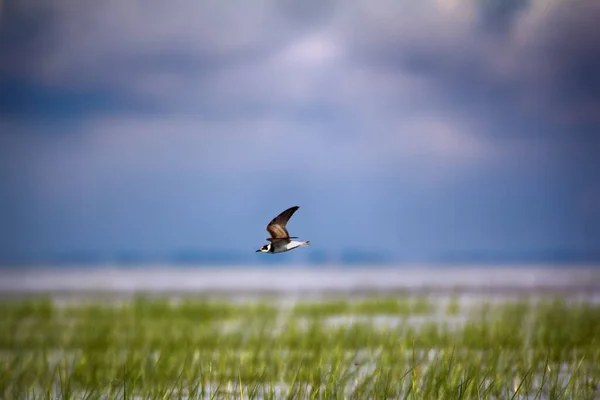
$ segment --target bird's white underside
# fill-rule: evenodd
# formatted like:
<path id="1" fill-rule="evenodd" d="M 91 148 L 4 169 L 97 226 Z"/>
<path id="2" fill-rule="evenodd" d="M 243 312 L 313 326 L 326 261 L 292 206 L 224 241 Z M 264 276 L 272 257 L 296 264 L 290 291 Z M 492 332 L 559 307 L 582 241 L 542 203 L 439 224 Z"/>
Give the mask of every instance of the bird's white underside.
<path id="1" fill-rule="evenodd" d="M 281 243 L 275 242 L 275 244 L 274 253 L 276 253 L 288 251 L 300 246 L 304 244 L 304 242 L 291 240 L 289 243 L 284 243 L 286 242 Z"/>

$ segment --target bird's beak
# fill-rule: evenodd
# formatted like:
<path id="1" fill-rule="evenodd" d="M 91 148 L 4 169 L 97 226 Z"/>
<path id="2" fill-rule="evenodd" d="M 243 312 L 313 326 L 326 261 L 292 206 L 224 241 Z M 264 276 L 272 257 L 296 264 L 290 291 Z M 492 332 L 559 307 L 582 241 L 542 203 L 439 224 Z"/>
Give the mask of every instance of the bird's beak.
<path id="1" fill-rule="evenodd" d="M 259 249 L 254 252 L 260 252 L 260 249 Z"/>

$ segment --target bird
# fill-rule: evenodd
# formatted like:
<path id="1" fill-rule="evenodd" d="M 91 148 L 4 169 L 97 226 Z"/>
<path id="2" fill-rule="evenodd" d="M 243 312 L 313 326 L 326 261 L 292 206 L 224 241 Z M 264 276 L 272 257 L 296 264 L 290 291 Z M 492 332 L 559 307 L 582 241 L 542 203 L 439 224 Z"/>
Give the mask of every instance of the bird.
<path id="1" fill-rule="evenodd" d="M 272 237 L 265 239 L 271 242 L 259 248 L 256 252 L 269 253 L 280 253 L 289 251 L 298 247 L 309 245 L 310 241 L 297 241 L 291 239 L 297 239 L 297 237 L 290 237 L 286 227 L 287 223 L 291 217 L 299 208 L 299 206 L 293 206 L 280 213 L 279 215 L 272 219 L 266 227 L 266 229 Z"/>

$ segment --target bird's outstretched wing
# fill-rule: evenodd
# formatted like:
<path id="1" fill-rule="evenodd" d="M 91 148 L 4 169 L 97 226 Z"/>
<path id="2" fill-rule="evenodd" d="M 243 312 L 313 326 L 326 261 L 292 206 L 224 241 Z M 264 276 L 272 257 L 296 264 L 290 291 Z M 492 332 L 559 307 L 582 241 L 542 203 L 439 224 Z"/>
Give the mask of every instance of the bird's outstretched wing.
<path id="1" fill-rule="evenodd" d="M 272 241 L 279 239 L 291 239 L 288 232 L 286 228 L 287 223 L 291 217 L 300 206 L 293 206 L 282 212 L 276 217 L 271 220 L 267 226 L 266 229 L 272 237 L 266 240 Z"/>

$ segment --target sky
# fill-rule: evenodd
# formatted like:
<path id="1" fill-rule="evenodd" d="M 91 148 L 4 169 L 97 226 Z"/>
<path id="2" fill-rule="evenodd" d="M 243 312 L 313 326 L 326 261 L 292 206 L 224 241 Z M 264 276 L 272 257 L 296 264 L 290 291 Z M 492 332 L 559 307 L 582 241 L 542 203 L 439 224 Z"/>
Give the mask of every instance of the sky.
<path id="1" fill-rule="evenodd" d="M 311 247 L 298 250 L 335 252 L 350 248 L 384 252 L 400 259 L 420 260 L 468 252 L 503 254 L 600 252 L 600 7 L 597 0 L 419 0 L 331 0 L 226 2 L 213 0 L 142 1 L 138 0 L 5 0 L 0 3 L 0 261 L 80 251 L 106 254 L 127 251 L 159 256 L 186 249 L 253 252 L 265 243 L 267 222 L 293 204 L 301 207 L 287 226 L 292 235 L 311 241 Z"/>

